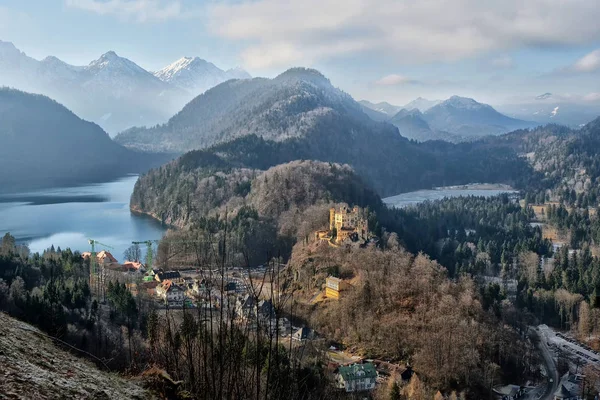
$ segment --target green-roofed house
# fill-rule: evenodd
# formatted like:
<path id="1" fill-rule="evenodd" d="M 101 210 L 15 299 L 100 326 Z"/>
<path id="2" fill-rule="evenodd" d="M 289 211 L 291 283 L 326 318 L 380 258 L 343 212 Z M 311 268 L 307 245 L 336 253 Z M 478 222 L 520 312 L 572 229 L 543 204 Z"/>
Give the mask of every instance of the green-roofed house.
<path id="1" fill-rule="evenodd" d="M 340 366 L 336 378 L 336 383 L 338 388 L 343 389 L 348 392 L 371 390 L 375 388 L 377 373 L 375 367 L 372 363 L 366 363 L 362 364 L 355 364 L 347 366 Z"/>

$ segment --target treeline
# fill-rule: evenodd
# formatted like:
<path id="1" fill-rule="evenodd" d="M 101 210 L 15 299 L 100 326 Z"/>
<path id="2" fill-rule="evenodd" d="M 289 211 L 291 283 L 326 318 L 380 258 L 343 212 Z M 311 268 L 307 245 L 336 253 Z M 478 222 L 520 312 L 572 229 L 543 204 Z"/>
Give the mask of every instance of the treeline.
<path id="1" fill-rule="evenodd" d="M 378 230 L 383 237 L 393 232 L 404 247 L 414 253 L 425 252 L 435 259 L 447 269 L 451 277 L 467 274 L 475 275 L 484 274 L 496 276 L 507 271 L 515 258 L 524 251 L 533 251 L 540 255 L 550 255 L 552 250 L 551 241 L 543 239 L 541 229 L 530 225 L 533 213 L 530 209 L 522 208 L 506 194 L 487 198 L 473 196 L 449 198 L 436 201 L 428 201 L 409 207 L 390 210 L 382 210 Z"/>
<path id="2" fill-rule="evenodd" d="M 139 344 L 139 340 L 135 343 L 130 342 L 136 328 L 139 336 L 143 331 L 142 319 L 135 301 L 128 290 L 120 284 L 109 285 L 108 298 L 112 309 L 107 309 L 102 303 L 104 299 L 102 293 L 92 293 L 90 286 L 89 261 L 84 260 L 79 253 L 52 247 L 41 254 L 37 253 L 30 254 L 26 246 L 16 245 L 13 237 L 8 233 L 3 237 L 0 249 L 0 308 L 8 312 L 13 316 L 31 323 L 49 334 L 94 356 L 96 361 L 101 360 L 101 366 L 119 369 L 127 367 L 134 361 L 130 353 L 122 351 L 126 348 L 121 326 L 126 326 L 128 330 L 131 350 Z M 123 298 L 127 298 L 127 307 L 122 306 Z"/>

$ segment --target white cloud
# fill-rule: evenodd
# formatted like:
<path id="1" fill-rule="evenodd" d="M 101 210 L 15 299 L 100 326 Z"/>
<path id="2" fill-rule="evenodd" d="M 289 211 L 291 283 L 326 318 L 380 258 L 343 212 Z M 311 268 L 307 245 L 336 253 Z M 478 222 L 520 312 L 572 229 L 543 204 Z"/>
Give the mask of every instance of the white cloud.
<path id="1" fill-rule="evenodd" d="M 588 94 L 583 97 L 583 100 L 589 102 L 593 102 L 600 101 L 600 93 L 598 92 L 593 92 Z"/>
<path id="2" fill-rule="evenodd" d="M 509 69 L 514 67 L 515 65 L 513 59 L 509 56 L 505 55 L 507 56 L 502 56 L 491 60 L 491 65 L 496 68 L 503 69 Z"/>
<path id="3" fill-rule="evenodd" d="M 572 69 L 577 72 L 592 72 L 600 69 L 600 48 L 586 55 L 575 62 Z"/>
<path id="4" fill-rule="evenodd" d="M 457 60 L 485 52 L 501 51 L 529 47 L 567 46 L 592 42 L 600 36 L 600 8 L 595 0 L 573 0 L 566 3 L 562 0 L 509 0 L 489 2 L 478 0 L 433 0 L 423 1 L 401 0 L 269 0 L 228 0 L 218 3 L 209 3 L 208 12 L 212 32 L 224 38 L 242 41 L 246 47 L 241 56 L 248 67 L 281 67 L 307 60 L 318 60 L 363 52 L 371 56 L 390 57 L 402 63 L 416 63 Z"/>
<path id="5" fill-rule="evenodd" d="M 416 83 L 416 81 L 409 78 L 405 76 L 396 74 L 392 74 L 385 76 L 378 80 L 374 82 L 377 85 L 387 86 L 391 86 Z"/>
<path id="6" fill-rule="evenodd" d="M 112 15 L 124 20 L 132 20 L 140 23 L 154 21 L 160 21 L 178 17 L 182 15 L 182 9 L 180 1 L 144 0 L 66 0 L 66 5 L 70 7 L 81 9 L 101 15 Z"/>

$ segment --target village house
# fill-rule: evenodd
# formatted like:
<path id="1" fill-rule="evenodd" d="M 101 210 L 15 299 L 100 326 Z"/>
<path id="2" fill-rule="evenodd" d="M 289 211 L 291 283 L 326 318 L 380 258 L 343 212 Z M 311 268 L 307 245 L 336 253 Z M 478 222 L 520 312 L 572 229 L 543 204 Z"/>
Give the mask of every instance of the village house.
<path id="1" fill-rule="evenodd" d="M 579 374 L 575 374 L 568 372 L 561 378 L 557 389 L 553 395 L 555 400 L 580 400 L 582 392 L 583 376 Z"/>
<path id="2" fill-rule="evenodd" d="M 133 261 L 126 261 L 123 263 L 123 267 L 124 267 L 131 271 L 132 270 L 138 271 L 141 273 L 145 273 L 145 269 L 142 263 Z"/>
<path id="3" fill-rule="evenodd" d="M 503 386 L 497 386 L 493 388 L 494 398 L 498 400 L 514 400 L 518 399 L 524 395 L 524 391 L 522 387 L 517 385 L 505 385 Z"/>
<path id="4" fill-rule="evenodd" d="M 275 308 L 270 300 L 262 300 L 258 301 L 254 296 L 248 294 L 236 300 L 236 314 L 238 321 L 249 324 L 252 328 L 256 328 L 257 322 L 266 329 L 273 331 L 279 328 L 276 317 Z"/>
<path id="5" fill-rule="evenodd" d="M 310 340 L 314 338 L 314 333 L 310 328 L 306 327 L 302 327 L 292 334 L 292 339 L 299 341 L 303 341 Z"/>
<path id="6" fill-rule="evenodd" d="M 344 285 L 343 281 L 339 278 L 330 276 L 326 278 L 325 294 L 327 298 L 340 299 L 340 293 Z"/>
<path id="7" fill-rule="evenodd" d="M 155 271 L 154 279 L 158 281 L 158 282 L 162 282 L 165 280 L 169 280 L 175 283 L 180 284 L 178 283 L 183 283 L 183 279 L 181 275 L 178 271 Z"/>
<path id="8" fill-rule="evenodd" d="M 343 389 L 347 392 L 352 392 L 370 390 L 375 388 L 377 373 L 375 367 L 372 363 L 365 363 L 363 364 L 354 364 L 347 366 L 343 366 L 339 367 L 338 372 L 335 377 L 335 381 L 339 389 Z"/>
<path id="9" fill-rule="evenodd" d="M 118 262 L 117 260 L 110 252 L 103 250 L 101 251 L 96 253 L 96 258 L 98 265 L 106 267 L 112 265 L 117 264 L 118 266 Z M 83 258 L 87 260 L 91 257 L 91 253 L 89 252 L 84 252 L 81 254 L 82 258 Z"/>
<path id="10" fill-rule="evenodd" d="M 167 279 L 161 282 L 156 288 L 156 295 L 160 298 L 164 300 L 169 303 L 177 303 L 185 301 L 185 290 L 181 287 L 172 281 Z"/>

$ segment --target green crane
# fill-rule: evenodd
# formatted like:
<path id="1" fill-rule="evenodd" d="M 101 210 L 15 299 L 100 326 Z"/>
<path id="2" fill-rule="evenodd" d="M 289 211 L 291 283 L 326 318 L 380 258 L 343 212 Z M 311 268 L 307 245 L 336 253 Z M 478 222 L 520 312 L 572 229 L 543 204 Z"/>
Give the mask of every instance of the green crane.
<path id="1" fill-rule="evenodd" d="M 148 240 L 144 241 L 133 241 L 132 244 L 137 245 L 145 245 L 147 246 L 146 259 L 146 269 L 150 269 L 153 261 L 153 252 L 152 247 L 153 243 L 157 243 L 160 241 L 158 240 Z"/>
<path id="2" fill-rule="evenodd" d="M 88 242 L 91 246 L 90 263 L 90 287 L 94 287 L 93 277 L 96 276 L 96 292 L 99 299 L 101 290 L 105 295 L 104 290 L 104 281 L 103 283 L 104 276 L 100 275 L 97 263 L 96 244 L 110 249 L 114 249 L 113 247 L 105 244 L 93 239 L 89 239 Z"/>
<path id="3" fill-rule="evenodd" d="M 96 240 L 90 239 L 89 238 L 88 242 L 91 246 L 90 267 L 90 272 L 94 274 L 98 273 L 97 267 L 96 250 L 95 246 L 98 245 L 105 247 L 105 248 L 114 249 L 112 246 L 104 244 Z"/>
<path id="4" fill-rule="evenodd" d="M 132 244 L 137 245 L 147 245 L 146 260 L 146 269 L 150 269 L 152 265 L 153 261 L 153 252 L 152 247 L 154 243 L 158 244 L 162 242 L 172 244 L 179 244 L 200 243 L 205 241 L 203 240 L 172 240 L 159 239 L 155 240 L 133 241 Z"/>

